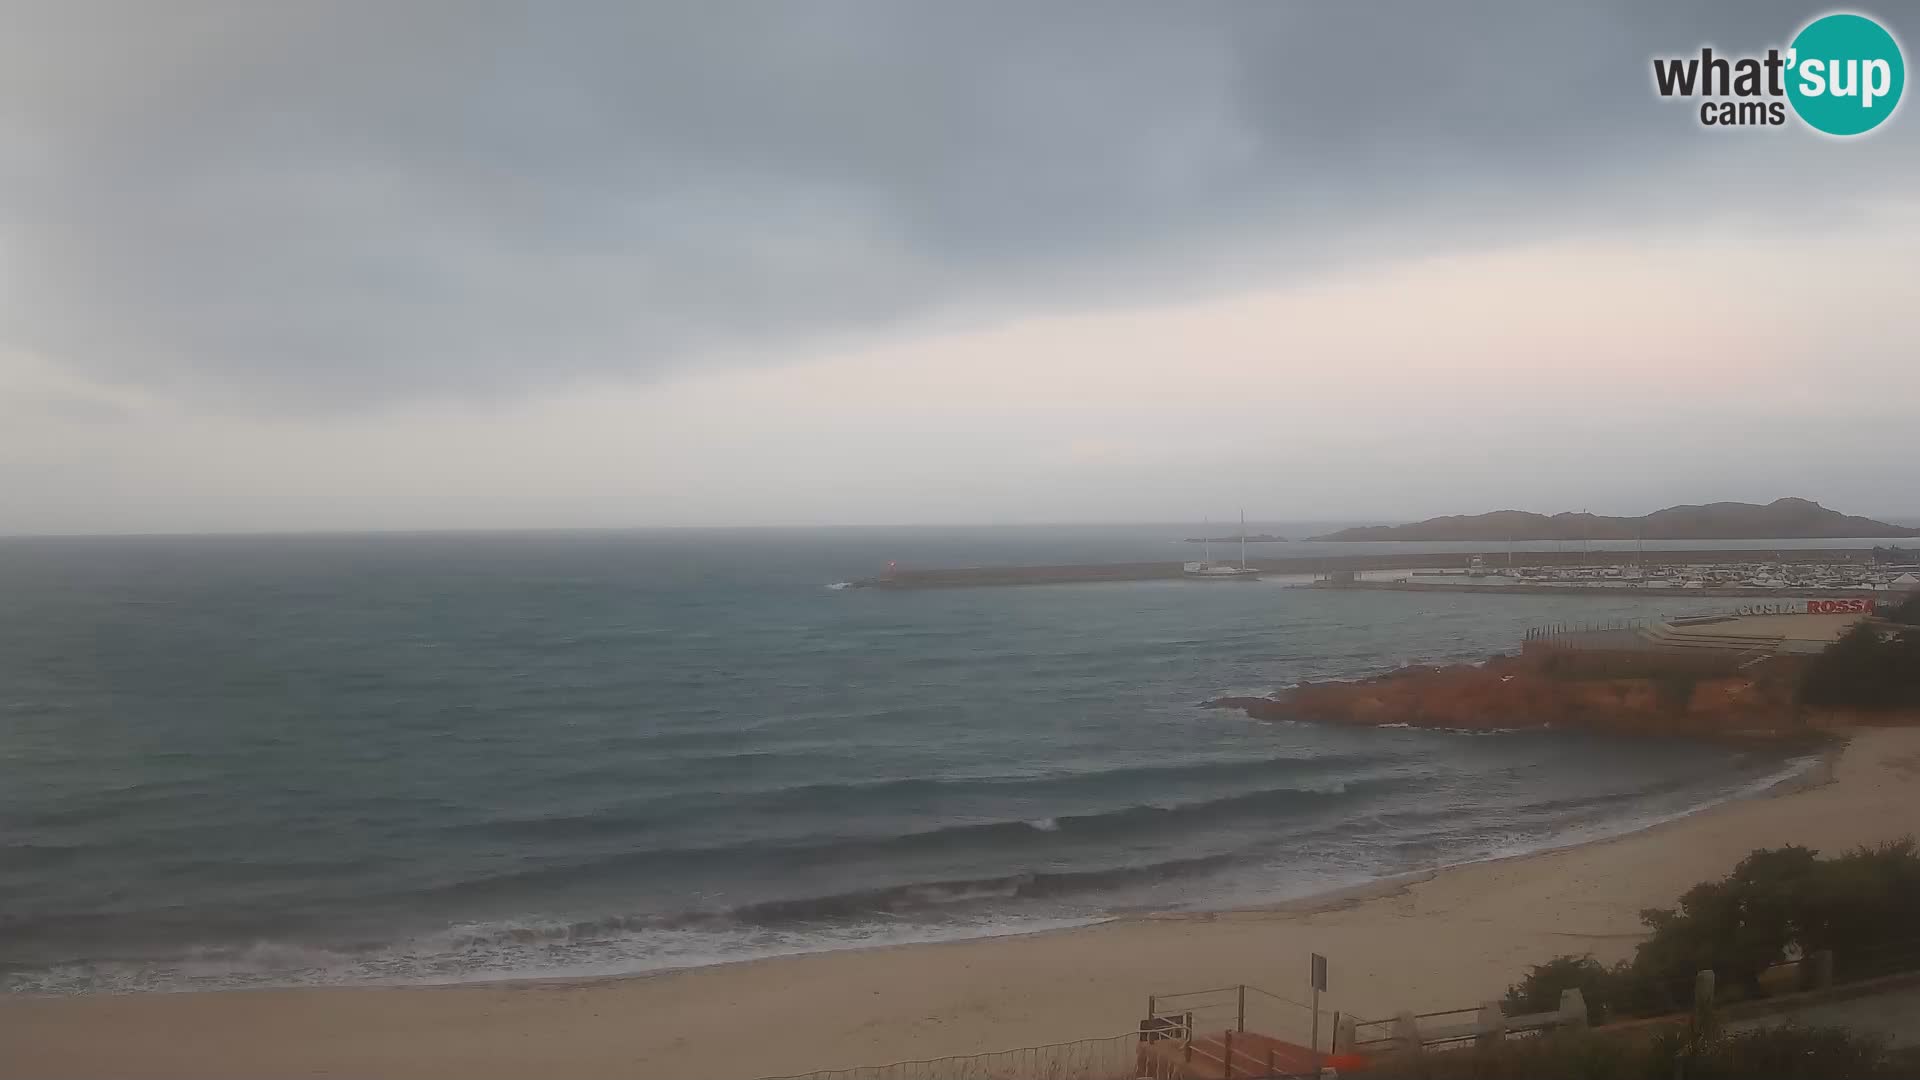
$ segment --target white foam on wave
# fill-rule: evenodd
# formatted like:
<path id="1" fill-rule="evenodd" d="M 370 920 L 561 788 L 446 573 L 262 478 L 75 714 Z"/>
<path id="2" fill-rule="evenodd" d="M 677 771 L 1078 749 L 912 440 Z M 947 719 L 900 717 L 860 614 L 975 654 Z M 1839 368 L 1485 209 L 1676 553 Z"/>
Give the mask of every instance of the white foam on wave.
<path id="1" fill-rule="evenodd" d="M 462 924 L 380 948 L 345 950 L 274 941 L 187 950 L 173 958 L 79 964 L 0 975 L 0 991 L 57 994 L 142 991 L 175 992 L 294 985 L 427 984 L 618 976 L 817 952 L 1024 934 L 1109 921 L 1110 914 L 1041 915 L 962 911 L 938 918 L 881 918 L 835 926 L 661 926 L 639 917 L 630 925 L 533 920 Z M 1485 836 L 1482 844 L 1455 849 L 1440 866 L 1455 866 L 1529 855 L 1614 838 L 1688 817 L 1714 806 L 1761 794 L 1818 766 L 1820 754 L 1793 759 L 1786 766 L 1696 801 L 1519 836 Z M 1433 867 L 1382 865 L 1324 866 L 1304 877 L 1298 861 L 1284 867 L 1249 868 L 1248 874 L 1217 895 L 1172 906 L 1200 910 L 1257 904 Z M 993 901 L 1005 891 L 978 890 L 938 897 L 956 902 Z M 1043 833 L 1060 828 L 1056 818 L 1036 818 L 1024 823 Z M 1165 909 L 1169 901 L 1157 895 L 1146 908 Z"/>
<path id="2" fill-rule="evenodd" d="M 1617 838 L 1681 820 L 1721 805 L 1759 796 L 1781 784 L 1807 774 L 1819 765 L 1822 755 L 1813 755 L 1793 759 L 1782 769 L 1682 808 L 1628 816 L 1562 830 L 1540 840 L 1496 847 L 1483 855 L 1450 865 L 1459 865 L 1539 854 Z"/>
<path id="3" fill-rule="evenodd" d="M 1349 788 L 1349 781 L 1344 779 L 1320 783 L 1306 782 L 1289 789 L 1278 790 L 1291 790 L 1307 794 L 1338 795 L 1346 794 Z"/>
<path id="4" fill-rule="evenodd" d="M 752 926 L 705 929 L 645 928 L 556 941 L 542 932 L 546 924 L 467 924 L 395 946 L 362 952 L 343 952 L 286 943 L 262 942 L 239 948 L 198 949 L 175 960 L 73 964 L 37 971 L 13 972 L 0 979 L 0 991 L 64 995 L 106 992 L 187 992 L 280 986 L 429 985 L 533 979 L 610 977 L 819 952 L 1024 934 L 1110 922 L 1111 916 L 1065 918 L 982 916 L 933 922 L 871 922 L 844 926 L 787 930 Z"/>

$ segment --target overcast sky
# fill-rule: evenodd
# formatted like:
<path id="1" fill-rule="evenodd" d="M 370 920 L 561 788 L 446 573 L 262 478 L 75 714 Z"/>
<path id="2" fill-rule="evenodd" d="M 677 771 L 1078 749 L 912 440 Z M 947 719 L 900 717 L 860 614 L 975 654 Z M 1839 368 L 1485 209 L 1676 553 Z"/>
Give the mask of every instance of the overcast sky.
<path id="1" fill-rule="evenodd" d="M 1920 126 L 1911 103 L 1867 138 L 1832 140 L 1800 127 L 1715 130 L 1651 90 L 1650 57 L 1779 46 L 1823 7 L 1776 3 L 1586 5 L 1029 2 L 132 2 L 0 3 L 0 532 L 1189 520 L 1246 511 L 1259 520 L 1398 519 L 1503 508 L 1638 513 L 1676 502 L 1807 496 L 1852 513 L 1920 516 Z M 1868 9 L 1913 48 L 1920 25 L 1905 5 Z"/>

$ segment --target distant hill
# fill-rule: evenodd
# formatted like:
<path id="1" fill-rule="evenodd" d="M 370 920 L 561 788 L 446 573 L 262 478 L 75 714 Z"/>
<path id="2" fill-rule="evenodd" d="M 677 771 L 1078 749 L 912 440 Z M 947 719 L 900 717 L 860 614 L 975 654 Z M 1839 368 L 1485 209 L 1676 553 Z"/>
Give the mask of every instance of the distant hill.
<path id="1" fill-rule="evenodd" d="M 1702 540 L 1920 536 L 1920 528 L 1909 528 L 1826 509 L 1815 502 L 1797 498 L 1783 498 L 1765 505 L 1735 502 L 1672 506 L 1641 517 L 1616 517 L 1564 512 L 1550 516 L 1517 510 L 1503 510 L 1479 515 L 1438 517 L 1411 524 L 1349 528 L 1312 539 L 1330 541 L 1382 541 L 1405 540 L 1444 541 L 1567 540 Z"/>

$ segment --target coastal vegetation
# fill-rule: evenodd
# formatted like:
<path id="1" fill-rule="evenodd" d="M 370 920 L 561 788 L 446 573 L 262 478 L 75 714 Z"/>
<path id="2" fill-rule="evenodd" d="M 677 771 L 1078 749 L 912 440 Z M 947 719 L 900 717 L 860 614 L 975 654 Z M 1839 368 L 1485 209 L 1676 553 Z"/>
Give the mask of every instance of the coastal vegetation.
<path id="1" fill-rule="evenodd" d="M 1631 959 L 1608 967 L 1589 954 L 1560 955 L 1533 967 L 1508 989 L 1503 1007 L 1511 1016 L 1553 1010 L 1564 990 L 1579 989 L 1595 1026 L 1625 1019 L 1671 1015 L 1689 1010 L 1696 971 L 1714 970 L 1717 1002 L 1756 997 L 1780 987 L 1771 972 L 1788 971 L 1785 989 L 1796 989 L 1811 978 L 1811 966 L 1803 975 L 1781 965 L 1830 951 L 1836 981 L 1860 979 L 1920 966 L 1920 938 L 1915 938 L 1911 915 L 1920 909 L 1920 854 L 1911 838 L 1824 859 L 1808 848 L 1792 846 L 1754 851 L 1724 878 L 1695 885 L 1672 908 L 1644 910 L 1641 918 L 1652 933 Z M 1835 1028 L 1774 1027 L 1723 1034 L 1709 1016 L 1685 1026 L 1604 1031 L 1572 1031 L 1385 1064 L 1371 1076 L 1428 1080 L 1644 1080 L 1743 1078 L 1887 1078 L 1914 1076 L 1920 1060 L 1913 1051 L 1890 1055 L 1880 1039 Z"/>
<path id="2" fill-rule="evenodd" d="M 1854 627 L 1811 660 L 1798 688 L 1798 701 L 1804 705 L 1877 711 L 1920 708 L 1920 624 L 1920 596 L 1907 601 L 1890 616 L 1897 629 L 1888 629 L 1866 622 Z"/>
<path id="3" fill-rule="evenodd" d="M 1700 883 L 1681 896 L 1674 908 L 1644 909 L 1640 918 L 1652 933 L 1631 959 L 1606 967 L 1590 955 L 1564 954 L 1532 968 L 1508 990 L 1504 1004 L 1510 1013 L 1538 1012 L 1556 1007 L 1563 989 L 1580 989 L 1593 1023 L 1670 1014 L 1689 1007 L 1695 972 L 1709 968 L 1717 974 L 1720 1000 L 1762 996 L 1768 990 L 1767 972 L 1787 962 L 1831 951 L 1835 980 L 1859 979 L 1920 966 L 1920 931 L 1912 917 L 1920 908 L 1920 848 L 1910 838 L 1825 858 L 1802 846 L 1755 850 L 1722 879 Z"/>
<path id="4" fill-rule="evenodd" d="M 1428 1054 L 1370 1069 L 1365 1075 L 1376 1080 L 1760 1080 L 1911 1080 L 1917 1063 L 1913 1052 L 1889 1053 L 1881 1040 L 1835 1028 L 1789 1026 L 1718 1035 L 1702 1035 L 1674 1029 L 1641 1040 L 1591 1032 L 1568 1032 L 1532 1039 L 1505 1041 L 1490 1047 Z"/>
<path id="5" fill-rule="evenodd" d="M 1892 623 L 1908 626 L 1920 626 L 1920 592 L 1910 596 L 1888 612 L 1887 619 Z"/>

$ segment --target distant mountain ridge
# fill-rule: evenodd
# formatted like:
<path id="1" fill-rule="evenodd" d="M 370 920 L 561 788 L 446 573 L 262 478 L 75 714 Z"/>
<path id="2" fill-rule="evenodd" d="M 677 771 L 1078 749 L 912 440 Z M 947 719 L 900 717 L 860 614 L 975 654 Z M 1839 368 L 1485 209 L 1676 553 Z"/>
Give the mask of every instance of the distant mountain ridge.
<path id="1" fill-rule="evenodd" d="M 1619 517 L 1570 512 L 1550 515 L 1505 509 L 1478 515 L 1441 516 L 1410 524 L 1350 528 L 1312 539 L 1326 541 L 1381 541 L 1404 540 L 1440 541 L 1571 540 L 1685 540 L 1902 537 L 1920 536 L 1920 528 L 1908 528 L 1859 516 L 1841 514 L 1804 498 L 1783 498 L 1764 505 L 1736 502 L 1673 506 L 1639 517 Z"/>

